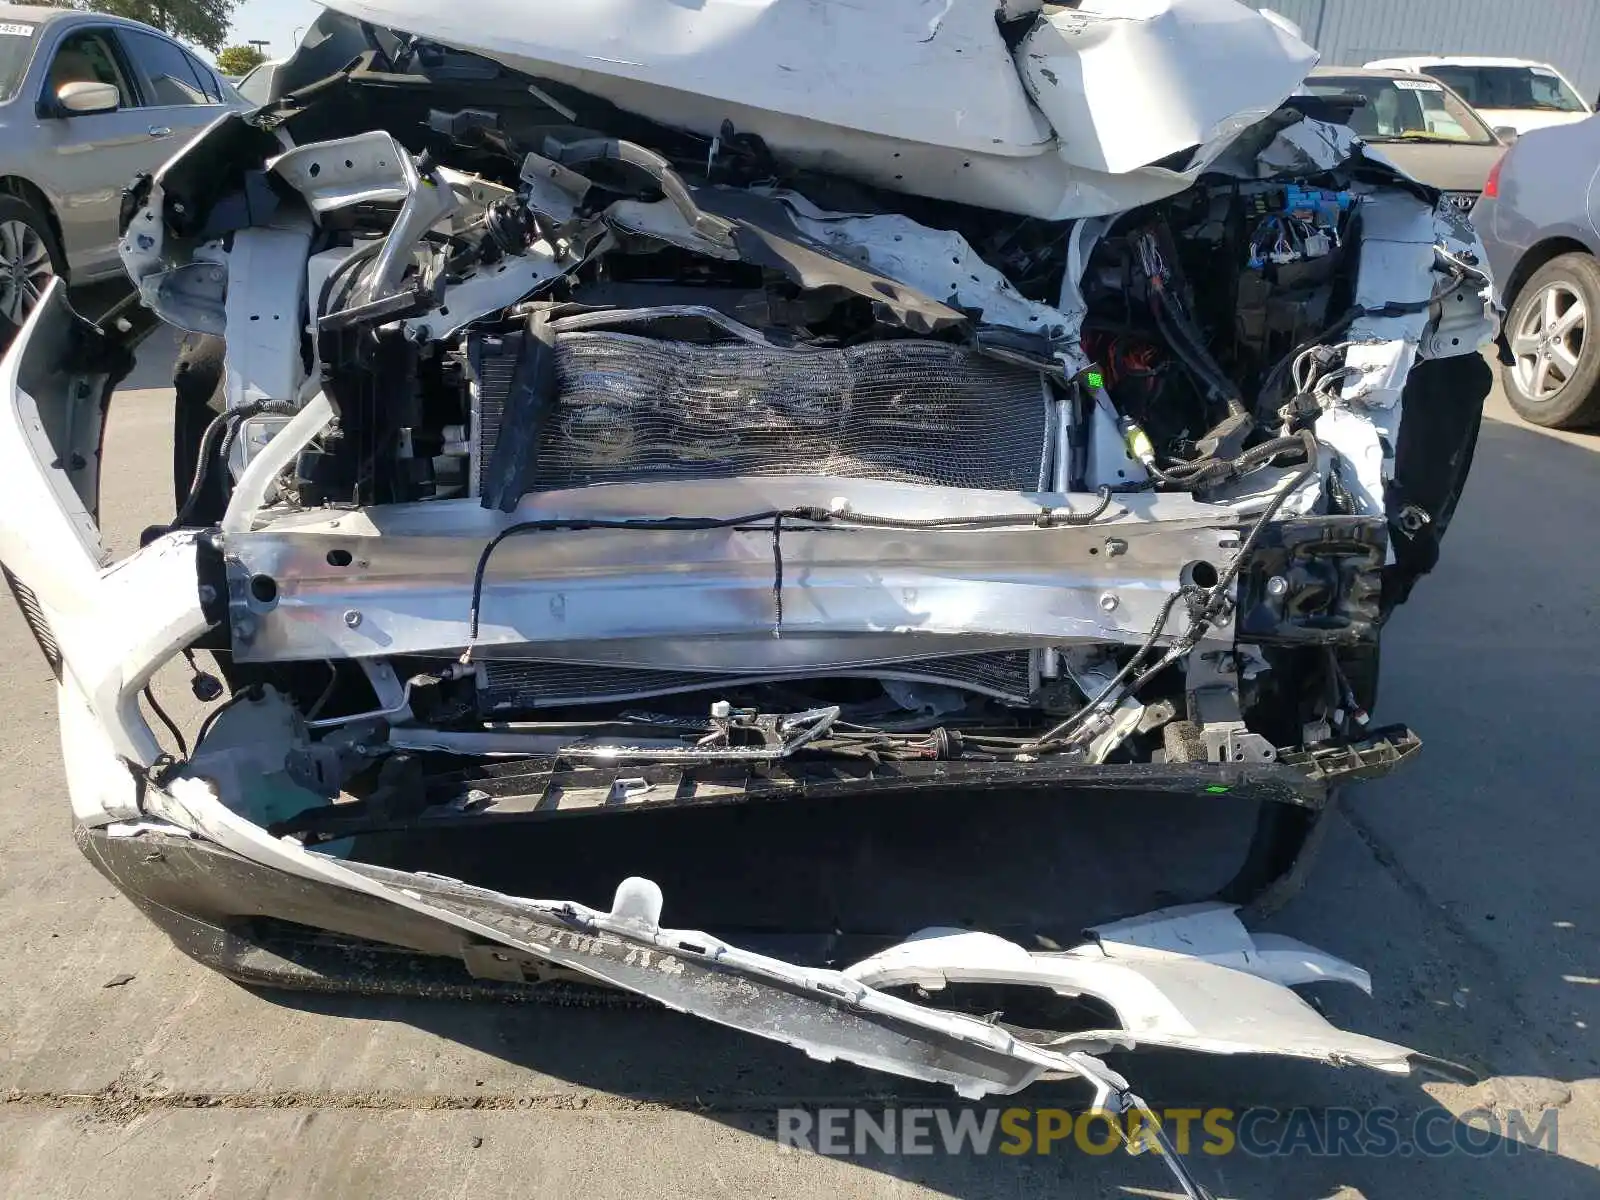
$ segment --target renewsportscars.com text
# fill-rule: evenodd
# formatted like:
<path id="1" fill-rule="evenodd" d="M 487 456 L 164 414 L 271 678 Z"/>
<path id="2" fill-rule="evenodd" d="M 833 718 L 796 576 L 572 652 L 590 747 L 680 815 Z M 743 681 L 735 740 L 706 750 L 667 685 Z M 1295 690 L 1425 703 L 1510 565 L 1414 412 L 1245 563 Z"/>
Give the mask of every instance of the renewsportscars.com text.
<path id="1" fill-rule="evenodd" d="M 1559 1153 L 1559 1112 L 1553 1108 L 1534 1113 L 1475 1109 L 1457 1116 L 1437 1108 L 1406 1119 L 1394 1109 L 1171 1108 L 1155 1115 L 1157 1121 L 1179 1155 L 1278 1157 L 1364 1157 L 1517 1154 L 1526 1149 Z M 1047 1155 L 1055 1153 L 1109 1154 L 1125 1146 L 1156 1151 L 1160 1146 L 1147 1127 L 1152 1120 L 1138 1111 L 1121 1116 L 1053 1108 L 987 1109 L 911 1107 L 898 1109 L 796 1108 L 778 1110 L 778 1147 L 836 1157 L 870 1155 Z"/>

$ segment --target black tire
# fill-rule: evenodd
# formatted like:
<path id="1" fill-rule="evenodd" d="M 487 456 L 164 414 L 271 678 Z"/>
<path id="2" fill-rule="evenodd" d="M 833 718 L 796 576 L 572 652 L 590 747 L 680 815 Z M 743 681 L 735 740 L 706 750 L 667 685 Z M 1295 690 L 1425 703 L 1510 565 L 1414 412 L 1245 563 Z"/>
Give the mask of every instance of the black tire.
<path id="1" fill-rule="evenodd" d="M 1569 253 L 1544 264 L 1526 283 L 1513 301 L 1507 317 L 1505 334 L 1513 362 L 1502 365 L 1502 379 L 1511 406 L 1523 419 L 1541 427 L 1567 429 L 1600 423 L 1600 263 L 1586 253 Z M 1574 328 L 1562 329 L 1552 342 L 1546 332 L 1554 316 L 1556 329 L 1581 301 L 1585 313 Z M 1596 334 L 1587 337 L 1591 322 Z"/>
<path id="2" fill-rule="evenodd" d="M 65 278 L 67 273 L 65 258 L 48 217 L 29 203 L 13 195 L 0 195 L 0 228 L 10 225 L 24 227 L 42 246 L 48 257 L 50 274 Z M 32 302 L 25 302 L 27 310 L 20 314 L 22 320 L 12 320 L 2 303 L 10 293 L 10 284 L 0 279 L 0 348 L 8 346 L 18 331 L 27 311 L 31 311 Z M 0 271 L 9 281 L 12 269 L 9 262 L 0 262 Z M 5 241 L 0 237 L 0 253 L 4 253 Z"/>

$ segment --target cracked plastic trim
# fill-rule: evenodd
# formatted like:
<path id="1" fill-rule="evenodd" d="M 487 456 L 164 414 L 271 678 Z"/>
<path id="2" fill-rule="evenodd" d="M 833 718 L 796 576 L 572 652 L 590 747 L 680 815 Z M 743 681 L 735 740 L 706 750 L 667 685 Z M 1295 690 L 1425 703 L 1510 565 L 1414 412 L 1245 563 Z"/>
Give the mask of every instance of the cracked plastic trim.
<path id="1" fill-rule="evenodd" d="M 949 1084 L 967 1099 L 1015 1092 L 1043 1077 L 1085 1076 L 1076 1055 L 1118 1046 L 1284 1055 L 1404 1074 L 1421 1065 L 1459 1075 L 1462 1071 L 1400 1046 L 1335 1029 L 1287 989 L 1284 981 L 1339 980 L 1361 984 L 1357 968 L 1289 939 L 1253 942 L 1230 906 L 1206 904 L 1091 930 L 1100 940 L 1066 953 L 1036 954 L 990 934 L 933 930 L 844 971 L 802 967 L 742 950 L 704 933 L 661 926 L 664 899 L 657 884 L 640 878 L 622 881 L 609 913 L 575 903 L 510 896 L 435 876 L 333 859 L 277 838 L 226 808 L 206 780 L 181 779 L 148 795 L 149 812 L 270 867 L 373 895 L 673 1008 L 793 1046 L 822 1061 L 841 1060 L 923 1081 Z M 916 1004 L 879 989 L 900 984 L 978 981 L 1049 987 L 1070 994 L 1095 996 L 1132 1016 L 1132 1028 L 1066 1035 L 1046 1046 L 1035 1045 L 992 1023 Z"/>

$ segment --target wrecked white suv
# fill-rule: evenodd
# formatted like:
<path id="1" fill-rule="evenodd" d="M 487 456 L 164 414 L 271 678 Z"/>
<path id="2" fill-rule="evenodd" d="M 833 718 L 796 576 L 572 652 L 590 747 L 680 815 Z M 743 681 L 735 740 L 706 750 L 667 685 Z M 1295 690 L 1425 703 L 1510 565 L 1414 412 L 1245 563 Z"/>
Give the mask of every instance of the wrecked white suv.
<path id="1" fill-rule="evenodd" d="M 1433 565 L 1467 473 L 1490 373 L 1477 351 L 1498 329 L 1475 235 L 1458 211 L 1354 138 L 1342 122 L 1360 99 L 1299 94 L 1316 56 L 1283 25 L 1230 0 L 887 0 L 847 3 L 335 0 L 253 115 L 230 114 L 126 200 L 123 254 L 146 311 L 192 333 L 176 378 L 176 517 L 123 562 L 108 562 L 96 529 L 99 446 L 108 399 L 148 318 L 90 327 L 52 290 L 4 361 L 0 560 L 58 680 L 70 796 L 84 850 L 193 955 L 245 981 L 326 988 L 353 985 L 339 945 L 386 948 L 361 959 L 359 986 L 387 987 L 424 959 L 516 989 L 574 980 L 619 988 L 804 1050 L 984 1096 L 1061 1074 L 1087 1078 L 1110 1108 L 1140 1103 L 1095 1054 L 1122 1046 L 1291 1055 L 1405 1072 L 1419 1055 L 1327 1024 L 1289 986 L 1366 974 L 1295 942 L 1249 935 L 1235 910 L 1293 882 L 1331 794 L 1411 758 L 1417 735 L 1370 719 L 1386 617 Z M 646 878 L 619 879 L 610 912 L 538 896 L 540 843 L 558 817 L 594 823 L 751 801 L 888 803 L 979 790 L 1196 794 L 1260 810 L 1237 877 L 1218 894 L 1095 927 L 1079 949 L 1039 953 L 983 929 L 896 930 L 853 966 L 788 961 L 662 923 L 662 889 Z M 196 693 L 219 702 L 177 758 L 164 752 L 140 704 L 158 667 L 209 651 L 226 685 L 195 665 Z M 960 985 L 982 983 L 1094 1001 L 1094 1019 L 1039 1028 L 940 1005 Z M 522 855 L 527 886 L 510 895 L 474 856 Z"/>

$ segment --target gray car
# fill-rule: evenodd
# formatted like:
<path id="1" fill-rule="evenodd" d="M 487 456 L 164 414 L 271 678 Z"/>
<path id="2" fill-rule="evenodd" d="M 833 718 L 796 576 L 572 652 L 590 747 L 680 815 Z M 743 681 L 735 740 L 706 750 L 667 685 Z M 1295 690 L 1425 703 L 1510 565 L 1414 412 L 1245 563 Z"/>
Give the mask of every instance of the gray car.
<path id="1" fill-rule="evenodd" d="M 138 173 L 156 170 L 223 111 L 239 103 L 217 73 L 176 42 L 143 24 L 104 15 L 49 8 L 0 5 L 0 346 L 10 341 L 53 275 L 69 276 L 74 283 L 90 282 L 121 273 L 117 244 L 122 190 Z"/>
<path id="2" fill-rule="evenodd" d="M 1472 217 L 1484 243 L 1507 313 L 1501 351 L 1505 387 L 1510 403 L 1528 422 L 1552 428 L 1573 428 L 1600 424 L 1600 339 L 1587 338 L 1589 321 L 1600 318 L 1600 195 L 1596 189 L 1596 170 L 1600 165 L 1600 119 L 1592 118 L 1576 124 L 1531 131 L 1517 141 L 1495 170 Z"/>

